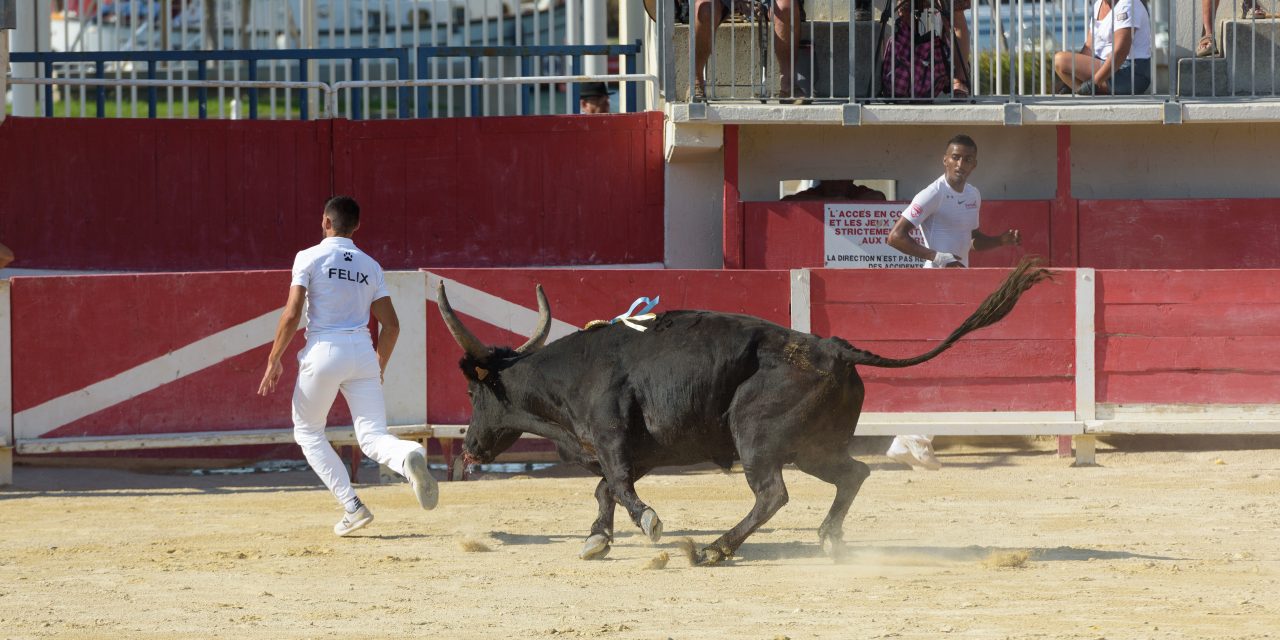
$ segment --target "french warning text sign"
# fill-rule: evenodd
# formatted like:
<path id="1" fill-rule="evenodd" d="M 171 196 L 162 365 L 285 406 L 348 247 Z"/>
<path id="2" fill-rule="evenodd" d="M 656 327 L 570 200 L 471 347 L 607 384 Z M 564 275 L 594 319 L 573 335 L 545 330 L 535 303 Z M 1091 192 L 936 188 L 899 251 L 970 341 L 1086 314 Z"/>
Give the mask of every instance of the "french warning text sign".
<path id="1" fill-rule="evenodd" d="M 887 244 L 889 233 L 900 216 L 904 205 L 892 204 L 841 203 L 825 205 L 824 263 L 827 268 L 918 268 L 923 266 L 922 260 L 901 253 Z M 913 229 L 912 236 L 919 242 L 924 243 L 918 229 Z"/>

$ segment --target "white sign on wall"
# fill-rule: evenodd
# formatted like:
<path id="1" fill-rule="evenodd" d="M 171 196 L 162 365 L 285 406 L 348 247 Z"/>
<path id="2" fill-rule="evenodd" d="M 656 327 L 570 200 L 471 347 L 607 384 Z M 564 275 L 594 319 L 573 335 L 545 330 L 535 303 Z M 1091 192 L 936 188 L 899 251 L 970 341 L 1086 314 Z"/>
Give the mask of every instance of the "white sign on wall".
<path id="1" fill-rule="evenodd" d="M 918 268 L 923 266 L 922 260 L 901 253 L 887 244 L 888 235 L 905 207 L 899 204 L 839 203 L 825 205 L 824 260 L 826 268 Z M 919 242 L 924 243 L 918 229 L 913 229 L 912 236 Z"/>

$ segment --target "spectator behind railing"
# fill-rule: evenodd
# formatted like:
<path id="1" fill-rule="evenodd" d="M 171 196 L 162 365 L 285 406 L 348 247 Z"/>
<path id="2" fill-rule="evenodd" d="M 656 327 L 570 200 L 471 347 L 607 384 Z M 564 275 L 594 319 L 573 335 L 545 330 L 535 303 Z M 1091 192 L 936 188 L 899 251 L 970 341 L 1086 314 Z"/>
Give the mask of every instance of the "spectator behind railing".
<path id="1" fill-rule="evenodd" d="M 1221 0 L 1201 0 L 1202 16 L 1202 35 L 1198 43 L 1196 57 L 1210 57 L 1219 54 L 1214 36 L 1215 30 L 1214 25 L 1216 9 Z M 1241 19 L 1265 19 L 1267 14 L 1261 7 L 1258 0 L 1243 0 Z"/>
<path id="2" fill-rule="evenodd" d="M 1150 17 L 1145 4 L 1140 0 L 1097 0 L 1092 12 L 1092 24 L 1080 53 L 1061 51 L 1054 56 L 1055 71 L 1064 86 L 1059 93 L 1071 92 L 1088 95 L 1134 95 L 1147 92 L 1151 81 L 1152 31 Z"/>
<path id="3" fill-rule="evenodd" d="M 964 13 L 971 5 L 970 0 L 896 0 L 893 12 L 893 28 L 883 30 L 886 39 L 881 67 L 881 96 L 893 99 L 930 99 L 949 94 L 955 98 L 967 98 L 971 94 L 968 74 L 969 66 L 964 53 L 970 40 L 968 25 Z M 881 23 L 889 21 L 888 11 L 881 15 Z"/>
<path id="4" fill-rule="evenodd" d="M 579 109 L 581 114 L 610 114 L 610 92 L 604 82 L 589 82 L 582 84 L 579 94 L 580 100 Z"/>
<path id="5" fill-rule="evenodd" d="M 883 201 L 888 200 L 882 191 L 855 184 L 853 180 L 820 180 L 812 187 L 783 197 L 781 201 L 822 201 L 826 202 L 847 201 Z"/>
<path id="6" fill-rule="evenodd" d="M 767 0 L 695 0 L 693 20 L 695 35 L 695 79 L 690 83 L 691 101 L 704 101 L 706 96 L 705 85 L 705 70 L 711 54 L 713 38 L 713 29 L 722 23 L 734 12 L 754 18 L 760 16 L 767 3 L 769 16 L 772 22 L 773 47 L 780 75 L 780 87 L 774 96 L 783 100 L 809 98 L 809 80 L 793 73 L 792 60 L 795 55 L 795 46 L 799 41 L 799 28 L 804 19 L 802 5 L 795 0 Z"/>

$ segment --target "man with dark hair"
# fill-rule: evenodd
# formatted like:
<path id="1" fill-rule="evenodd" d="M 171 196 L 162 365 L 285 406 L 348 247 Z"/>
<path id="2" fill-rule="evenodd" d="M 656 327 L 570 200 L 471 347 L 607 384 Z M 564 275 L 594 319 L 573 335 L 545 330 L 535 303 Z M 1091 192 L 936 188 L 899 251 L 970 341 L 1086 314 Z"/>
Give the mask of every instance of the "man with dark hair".
<path id="1" fill-rule="evenodd" d="M 583 84 L 579 91 L 580 101 L 580 114 L 605 114 L 610 113 L 610 92 L 604 82 L 589 82 Z"/>
<path id="2" fill-rule="evenodd" d="M 324 214 L 332 220 L 336 232 L 342 236 L 350 236 L 360 224 L 360 209 L 358 203 L 352 198 L 348 196 L 334 196 L 327 201 L 324 208 Z"/>
<path id="3" fill-rule="evenodd" d="M 1020 244 L 1019 230 L 1010 229 L 997 236 L 989 236 L 979 231 L 980 191 L 966 181 L 977 165 L 977 145 L 971 137 L 961 134 L 949 139 L 943 158 L 944 174 L 917 194 L 890 231 L 887 243 L 902 253 L 925 260 L 924 268 L 962 268 L 968 265 L 970 250 L 983 251 L 999 247 Z M 896 436 L 886 455 L 892 459 L 912 466 L 935 470 L 941 467 L 932 449 L 932 436 L 924 435 Z M 919 242 L 910 235 L 916 229 L 921 230 L 924 243 Z"/>
<path id="4" fill-rule="evenodd" d="M 290 290 L 258 393 L 265 396 L 274 390 L 282 373 L 281 359 L 300 322 L 305 301 L 307 323 L 306 344 L 299 355 L 299 371 L 293 399 L 294 435 L 309 463 L 344 508 L 345 516 L 333 527 L 336 535 L 345 536 L 369 524 L 374 516 L 355 494 L 347 469 L 324 435 L 327 415 L 339 390 L 348 403 L 360 449 L 369 457 L 408 478 L 421 508 L 434 509 L 438 499 L 437 484 L 428 469 L 425 450 L 419 443 L 398 439 L 387 431 L 382 379 L 399 334 L 398 319 L 379 264 L 356 247 L 350 237 L 359 229 L 359 206 L 351 197 L 339 196 L 327 201 L 322 218 L 323 241 L 297 254 L 294 262 Z M 375 352 L 368 327 L 371 313 L 381 326 Z"/>

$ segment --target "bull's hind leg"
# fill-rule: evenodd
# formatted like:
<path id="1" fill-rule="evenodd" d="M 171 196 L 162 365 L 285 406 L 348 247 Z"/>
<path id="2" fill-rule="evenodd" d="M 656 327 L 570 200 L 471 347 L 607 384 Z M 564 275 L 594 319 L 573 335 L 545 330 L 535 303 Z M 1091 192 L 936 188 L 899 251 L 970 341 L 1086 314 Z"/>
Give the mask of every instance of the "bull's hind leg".
<path id="1" fill-rule="evenodd" d="M 580 558 L 586 560 L 601 559 L 607 556 L 610 550 L 613 534 L 615 507 L 616 503 L 606 478 L 602 478 L 597 486 L 595 493 L 599 509 L 597 518 L 593 524 L 589 534 L 580 553 Z"/>
<path id="2" fill-rule="evenodd" d="M 718 563 L 732 556 L 744 541 L 788 502 L 788 496 L 780 466 L 775 464 L 756 466 L 748 466 L 744 461 L 744 469 L 747 481 L 756 498 L 753 508 L 742 521 L 700 552 L 692 555 L 691 560 L 701 565 L 709 565 Z"/>
<path id="3" fill-rule="evenodd" d="M 818 529 L 819 540 L 832 558 L 838 560 L 843 557 L 844 549 L 842 526 L 848 511 L 861 486 L 871 472 L 866 464 L 848 457 L 843 451 L 833 449 L 817 449 L 799 453 L 794 463 L 803 471 L 836 486 L 836 495 L 828 514 Z"/>

